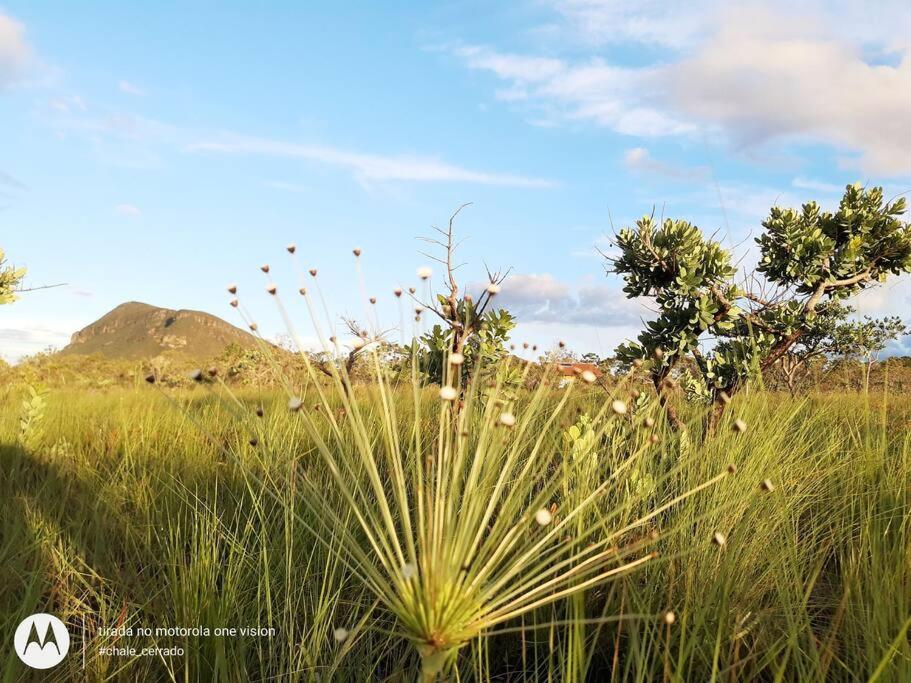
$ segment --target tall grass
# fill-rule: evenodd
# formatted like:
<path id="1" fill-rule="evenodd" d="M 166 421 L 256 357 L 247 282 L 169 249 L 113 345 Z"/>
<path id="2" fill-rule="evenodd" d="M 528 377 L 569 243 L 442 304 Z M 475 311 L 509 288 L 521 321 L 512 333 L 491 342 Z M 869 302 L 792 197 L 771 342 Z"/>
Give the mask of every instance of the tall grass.
<path id="1" fill-rule="evenodd" d="M 520 529 L 514 558 L 548 538 L 543 550 L 518 568 L 515 560 L 490 562 L 498 546 L 457 540 L 476 530 L 493 496 L 435 509 L 428 502 L 422 526 L 412 525 L 415 554 L 410 556 L 400 513 L 391 514 L 395 536 L 403 549 L 401 564 L 396 554 L 366 555 L 373 545 L 332 472 L 317 437 L 331 444 L 331 457 L 362 458 L 358 436 L 330 443 L 333 427 L 314 423 L 314 432 L 288 410 L 286 396 L 242 393 L 233 409 L 204 389 L 164 396 L 148 389 L 107 393 L 49 392 L 41 419 L 25 438 L 19 424 L 21 391 L 0 415 L 0 629 L 10 634 L 20 619 L 38 610 L 60 614 L 71 627 L 75 653 L 54 671 L 50 680 L 378 680 L 420 671 L 426 625 L 441 624 L 454 635 L 440 667 L 463 680 L 907 680 L 911 677 L 911 413 L 905 403 L 853 396 L 816 395 L 799 401 L 768 394 L 740 395 L 732 407 L 750 428 L 740 435 L 723 428 L 701 445 L 662 431 L 659 444 L 650 444 L 642 417 L 618 416 L 606 409 L 605 393 L 578 387 L 568 396 L 549 393 L 536 399 L 518 394 L 515 427 L 498 427 L 498 414 L 464 407 L 459 415 L 472 417 L 467 442 L 492 444 L 477 480 L 513 482 L 520 470 L 503 467 L 515 447 L 524 456 L 541 439 L 535 486 L 506 504 L 513 514 L 487 526 L 493 539 L 511 538 L 511 529 Z M 355 388 L 356 408 L 329 394 L 320 412 L 342 421 L 358 409 L 377 468 L 387 453 L 384 438 L 400 438 L 405 473 L 424 455 L 425 477 L 432 492 L 440 474 L 452 475 L 461 437 L 450 423 L 452 410 L 429 388 L 414 399 L 409 388 L 390 389 L 398 407 L 395 423 L 385 424 L 377 389 Z M 115 640 L 98 635 L 98 626 L 257 626 L 276 628 L 274 637 L 158 639 L 161 646 L 184 645 L 186 654 L 178 658 L 107 658 L 96 651 Z M 659 550 L 635 572 L 618 574 L 613 582 L 583 583 L 625 563 L 620 557 L 592 572 L 575 570 L 586 558 L 587 540 L 557 545 L 564 533 L 601 540 L 735 464 L 737 475 L 699 492 L 617 539 L 617 553 L 649 544 L 634 558 Z M 460 593 L 458 598 L 442 589 L 460 573 L 447 563 L 457 553 L 475 550 L 466 577 L 510 577 L 495 589 Z M 516 597 L 543 585 L 522 580 L 536 567 L 567 560 L 564 578 L 515 607 Z M 349 496 L 381 490 L 395 510 L 394 478 L 384 466 L 377 490 L 371 484 L 367 463 L 354 471 Z M 603 416 L 594 457 L 566 435 L 584 416 Z M 579 501 L 626 462 L 631 462 L 595 502 L 580 509 Z M 2 661 L 3 681 L 28 676 L 15 657 Z M 435 528 L 456 547 L 434 558 Z M 425 461 L 446 443 L 449 465 Z M 415 485 L 407 483 L 408 508 L 418 520 Z M 318 401 L 315 385 L 300 394 L 309 411 Z M 549 524 L 541 526 L 532 517 L 556 503 Z M 445 619 L 454 604 L 468 619 L 455 620 L 457 631 Z M 768 495 L 755 495 L 761 480 L 775 485 Z M 564 407 L 551 426 L 542 428 L 557 405 Z M 435 527 L 428 511 L 448 512 Z M 720 531 L 727 543 L 711 545 L 712 534 Z M 322 500 L 323 519 L 314 511 L 315 494 Z M 384 525 L 378 509 L 361 511 Z"/>

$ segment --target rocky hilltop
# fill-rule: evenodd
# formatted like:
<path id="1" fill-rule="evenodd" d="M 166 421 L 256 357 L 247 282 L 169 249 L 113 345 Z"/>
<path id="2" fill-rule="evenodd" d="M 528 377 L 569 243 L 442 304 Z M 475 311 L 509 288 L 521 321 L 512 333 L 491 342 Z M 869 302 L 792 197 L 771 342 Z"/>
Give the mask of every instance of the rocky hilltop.
<path id="1" fill-rule="evenodd" d="M 62 354 L 100 354 L 110 358 L 145 359 L 161 355 L 203 360 L 219 354 L 231 343 L 251 348 L 256 343 L 252 335 L 213 315 L 199 311 L 166 309 L 139 302 L 128 302 L 118 306 L 93 323 L 73 334 L 69 345 L 62 350 Z"/>

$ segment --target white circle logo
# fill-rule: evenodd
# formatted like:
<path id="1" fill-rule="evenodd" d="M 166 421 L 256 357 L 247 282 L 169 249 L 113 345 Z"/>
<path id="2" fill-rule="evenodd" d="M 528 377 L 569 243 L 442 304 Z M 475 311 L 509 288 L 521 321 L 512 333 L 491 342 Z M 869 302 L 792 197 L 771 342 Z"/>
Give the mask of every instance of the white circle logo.
<path id="1" fill-rule="evenodd" d="M 55 666 L 63 660 L 70 648 L 70 636 L 63 622 L 55 616 L 44 613 L 40 613 L 29 616 L 18 625 L 14 637 L 14 645 L 16 653 L 20 660 L 30 667 L 37 669 L 47 669 Z"/>

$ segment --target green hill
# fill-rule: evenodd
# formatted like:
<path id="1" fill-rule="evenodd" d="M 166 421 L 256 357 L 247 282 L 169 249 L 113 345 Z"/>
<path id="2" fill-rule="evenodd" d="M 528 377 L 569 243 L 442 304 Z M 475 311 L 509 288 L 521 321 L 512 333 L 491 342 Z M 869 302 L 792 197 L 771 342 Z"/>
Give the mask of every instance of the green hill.
<path id="1" fill-rule="evenodd" d="M 70 343 L 60 353 L 85 355 L 100 354 L 109 358 L 134 359 L 146 359 L 162 355 L 188 360 L 203 360 L 218 355 L 232 342 L 248 348 L 256 344 L 252 335 L 213 315 L 199 311 L 166 309 L 138 302 L 128 302 L 118 306 L 93 323 L 72 335 Z"/>

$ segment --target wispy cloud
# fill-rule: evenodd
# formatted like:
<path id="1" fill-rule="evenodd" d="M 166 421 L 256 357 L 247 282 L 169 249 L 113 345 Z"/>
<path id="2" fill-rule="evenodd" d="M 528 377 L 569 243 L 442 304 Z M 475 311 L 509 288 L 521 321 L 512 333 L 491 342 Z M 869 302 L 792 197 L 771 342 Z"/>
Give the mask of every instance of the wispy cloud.
<path id="1" fill-rule="evenodd" d="M 491 185 L 536 188 L 546 188 L 555 185 L 550 180 L 520 175 L 477 171 L 430 158 L 407 156 L 386 156 L 353 152 L 328 146 L 302 144 L 256 137 L 229 136 L 221 140 L 196 142 L 187 146 L 187 151 L 294 158 L 348 169 L 360 182 L 408 181 L 423 182 L 458 182 Z"/>
<path id="2" fill-rule="evenodd" d="M 647 148 L 636 147 L 627 150 L 624 154 L 624 163 L 628 169 L 667 177 L 679 180 L 701 181 L 709 175 L 709 168 L 702 166 L 685 166 L 659 160 L 653 157 Z"/>
<path id="3" fill-rule="evenodd" d="M 126 204 L 118 204 L 114 210 L 117 215 L 129 218 L 136 218 L 142 215 L 141 211 L 136 205 Z"/>
<path id="4" fill-rule="evenodd" d="M 313 190 L 310 186 L 300 183 L 285 181 L 273 180 L 269 180 L 262 183 L 267 187 L 294 193 L 303 193 Z"/>
<path id="5" fill-rule="evenodd" d="M 25 26 L 8 15 L 0 13 L 0 90 L 21 80 L 25 75 L 27 70 L 33 59 L 33 51 L 26 41 L 25 36 Z"/>
<path id="6" fill-rule="evenodd" d="M 804 189 L 824 193 L 839 193 L 844 191 L 844 187 L 836 184 L 830 183 L 798 176 L 791 183 L 793 187 L 800 189 Z"/>
<path id="7" fill-rule="evenodd" d="M 0 171 L 0 186 L 15 190 L 26 190 L 27 188 L 23 183 L 10 174 Z"/>
<path id="8" fill-rule="evenodd" d="M 141 96 L 145 95 L 145 91 L 128 81 L 124 80 L 121 80 L 118 85 L 120 91 L 126 94 L 137 96 Z"/>

